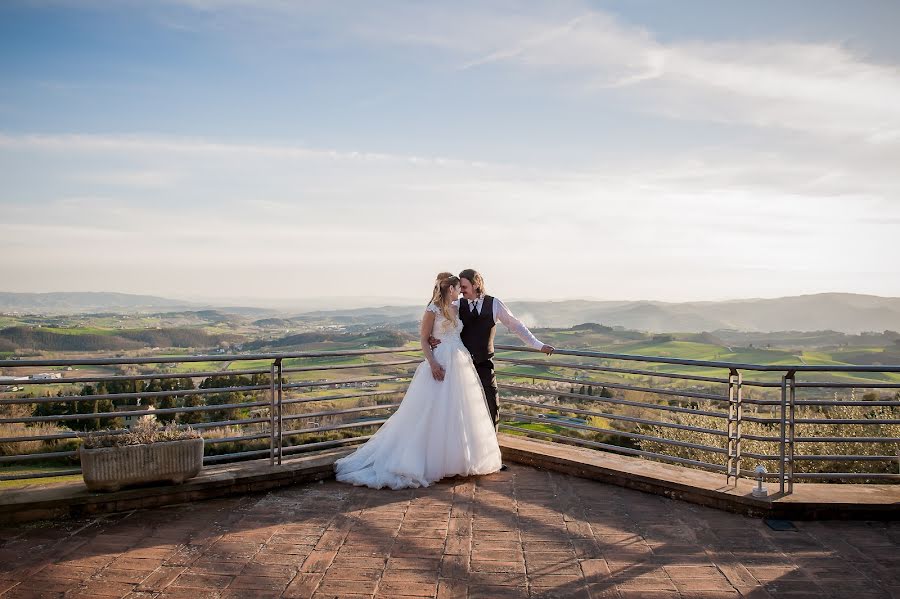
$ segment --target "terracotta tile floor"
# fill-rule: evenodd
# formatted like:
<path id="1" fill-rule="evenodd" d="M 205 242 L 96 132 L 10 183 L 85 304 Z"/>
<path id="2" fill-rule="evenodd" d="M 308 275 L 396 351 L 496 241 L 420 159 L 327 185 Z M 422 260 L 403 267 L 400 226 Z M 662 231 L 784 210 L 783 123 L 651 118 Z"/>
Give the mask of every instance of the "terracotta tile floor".
<path id="1" fill-rule="evenodd" d="M 29 597 L 131 597 L 135 598 L 274 597 L 436 597 L 440 598 L 567 597 L 675 598 L 726 597 L 830 597 L 854 599 L 900 597 L 900 523 L 798 522 L 796 532 L 773 532 L 762 521 L 572 477 L 511 464 L 510 470 L 483 478 L 446 480 L 431 488 L 412 491 L 377 491 L 329 482 L 289 488 L 266 494 L 218 500 L 77 521 L 38 523 L 0 529 L 0 595 L 3 599 Z"/>

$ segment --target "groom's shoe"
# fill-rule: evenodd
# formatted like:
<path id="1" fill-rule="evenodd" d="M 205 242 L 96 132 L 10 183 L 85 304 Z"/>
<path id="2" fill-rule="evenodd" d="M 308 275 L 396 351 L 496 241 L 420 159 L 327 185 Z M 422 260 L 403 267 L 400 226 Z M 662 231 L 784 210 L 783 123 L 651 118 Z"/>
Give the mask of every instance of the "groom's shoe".
<path id="1" fill-rule="evenodd" d="M 508 470 L 508 466 L 505 464 L 501 464 L 500 471 L 504 471 Z"/>

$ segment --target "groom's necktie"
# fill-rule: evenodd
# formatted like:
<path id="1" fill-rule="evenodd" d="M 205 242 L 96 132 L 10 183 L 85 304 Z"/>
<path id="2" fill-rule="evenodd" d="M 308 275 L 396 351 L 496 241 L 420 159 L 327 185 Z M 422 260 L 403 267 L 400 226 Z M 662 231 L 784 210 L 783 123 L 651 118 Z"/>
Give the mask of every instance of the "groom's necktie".
<path id="1" fill-rule="evenodd" d="M 473 315 L 476 319 L 479 315 L 477 307 L 477 301 L 474 301 L 470 303 L 470 308 Z"/>

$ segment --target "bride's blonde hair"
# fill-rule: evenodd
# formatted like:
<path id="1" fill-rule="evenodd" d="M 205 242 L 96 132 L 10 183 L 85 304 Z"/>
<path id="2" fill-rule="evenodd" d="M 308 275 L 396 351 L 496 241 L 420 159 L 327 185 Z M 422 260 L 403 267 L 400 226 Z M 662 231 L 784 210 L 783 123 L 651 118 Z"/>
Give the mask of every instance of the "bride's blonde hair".
<path id="1" fill-rule="evenodd" d="M 458 277 L 449 272 L 442 272 L 437 275 L 430 303 L 435 304 L 440 310 L 442 315 L 451 323 L 455 322 L 456 317 L 451 309 L 450 290 L 455 286 L 459 285 L 460 281 Z"/>

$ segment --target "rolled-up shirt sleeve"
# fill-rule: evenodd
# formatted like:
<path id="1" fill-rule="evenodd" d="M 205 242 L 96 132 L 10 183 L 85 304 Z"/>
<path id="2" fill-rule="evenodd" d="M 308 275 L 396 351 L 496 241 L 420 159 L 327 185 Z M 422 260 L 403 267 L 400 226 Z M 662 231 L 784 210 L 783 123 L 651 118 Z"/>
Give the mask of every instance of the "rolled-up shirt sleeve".
<path id="1" fill-rule="evenodd" d="M 494 301 L 495 319 L 503 324 L 525 344 L 530 346 L 535 349 L 541 349 L 544 344 L 534 336 L 528 328 L 510 312 L 504 303 L 495 297 Z"/>

